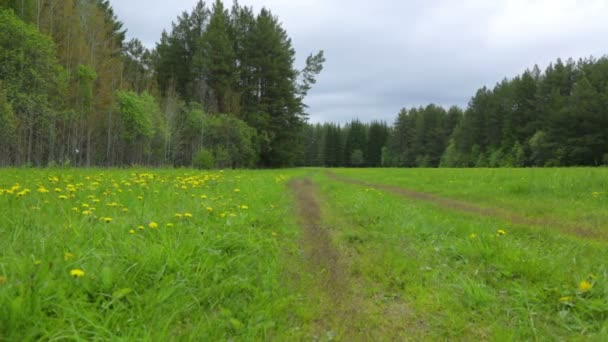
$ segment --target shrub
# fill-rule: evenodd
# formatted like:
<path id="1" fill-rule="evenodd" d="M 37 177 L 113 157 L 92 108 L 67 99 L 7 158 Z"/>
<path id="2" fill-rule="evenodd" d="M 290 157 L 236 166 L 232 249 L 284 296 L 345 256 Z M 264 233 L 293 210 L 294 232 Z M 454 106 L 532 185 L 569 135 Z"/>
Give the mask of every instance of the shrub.
<path id="1" fill-rule="evenodd" d="M 215 159 L 210 151 L 205 149 L 200 149 L 195 155 L 193 159 L 193 166 L 199 169 L 211 169 L 214 167 L 215 163 Z"/>

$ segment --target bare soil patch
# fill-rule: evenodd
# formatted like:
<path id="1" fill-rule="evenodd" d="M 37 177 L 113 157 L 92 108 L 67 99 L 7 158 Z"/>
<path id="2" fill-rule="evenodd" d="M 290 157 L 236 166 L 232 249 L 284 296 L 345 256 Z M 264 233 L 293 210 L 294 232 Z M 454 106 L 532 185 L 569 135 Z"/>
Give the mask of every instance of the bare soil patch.
<path id="1" fill-rule="evenodd" d="M 344 290 L 348 285 L 343 269 L 340 264 L 339 259 L 339 254 L 332 244 L 330 234 L 321 224 L 321 210 L 316 189 L 310 179 L 297 179 L 290 182 L 289 186 L 295 196 L 297 201 L 298 219 L 303 231 L 303 240 L 302 245 L 307 258 L 314 268 L 324 275 L 324 286 L 335 295 L 333 298 L 339 298 L 344 294 Z"/>

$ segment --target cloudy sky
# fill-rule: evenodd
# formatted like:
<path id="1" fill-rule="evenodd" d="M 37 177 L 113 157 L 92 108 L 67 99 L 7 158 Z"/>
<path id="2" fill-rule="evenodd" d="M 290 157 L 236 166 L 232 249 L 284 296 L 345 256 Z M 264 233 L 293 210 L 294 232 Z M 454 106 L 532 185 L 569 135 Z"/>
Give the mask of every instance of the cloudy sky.
<path id="1" fill-rule="evenodd" d="M 363 120 L 381 119 L 391 123 L 401 108 L 433 103 L 445 106 L 454 104 L 464 107 L 477 89 L 484 85 L 492 86 L 505 77 L 513 77 L 535 64 L 543 68 L 557 58 L 602 56 L 608 53 L 608 0 L 440 0 L 418 1 L 373 0 L 239 0 L 240 5 L 253 6 L 257 13 L 264 5 L 278 16 L 292 39 L 297 53 L 297 67 L 302 68 L 307 54 L 323 49 L 327 58 L 325 69 L 306 100 L 312 122 L 330 121 L 343 123 L 355 118 Z M 114 9 L 128 30 L 128 37 L 137 37 L 149 47 L 154 47 L 163 29 L 170 29 L 171 22 L 183 11 L 192 9 L 197 0 L 111 0 Z M 232 5 L 232 0 L 224 0 L 227 7 Z"/>

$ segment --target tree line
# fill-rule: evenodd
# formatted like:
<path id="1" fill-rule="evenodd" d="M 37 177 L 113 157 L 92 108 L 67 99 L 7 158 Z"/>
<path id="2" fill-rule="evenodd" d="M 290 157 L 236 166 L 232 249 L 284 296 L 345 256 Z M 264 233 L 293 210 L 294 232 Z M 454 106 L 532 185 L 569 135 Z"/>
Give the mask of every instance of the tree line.
<path id="1" fill-rule="evenodd" d="M 503 80 L 493 87 L 479 89 L 464 109 L 431 105 L 400 110 L 393 123 L 353 121 L 345 125 L 307 123 L 305 98 L 323 68 L 324 52 L 309 55 L 302 70 L 295 69 L 295 53 L 291 40 L 277 18 L 266 7 L 257 12 L 236 2 L 229 10 L 218 0 L 210 6 L 200 0 L 190 12 L 183 12 L 161 36 L 154 49 L 148 49 L 137 39 L 126 41 L 124 28 L 107 0 L 0 0 L 0 165 L 23 165 L 124 166 L 133 164 L 214 167 L 276 167 L 296 165 L 319 166 L 466 167 L 608 165 L 608 58 L 556 61 L 542 71 L 536 66 L 513 78 Z"/>
<path id="2" fill-rule="evenodd" d="M 204 160 L 208 167 L 272 167 L 293 165 L 303 140 L 296 139 L 306 120 L 304 99 L 323 67 L 324 57 L 322 51 L 307 58 L 305 67 L 301 70 L 294 68 L 295 54 L 291 40 L 276 16 L 265 7 L 256 14 L 251 7 L 241 6 L 236 1 L 230 11 L 218 0 L 210 6 L 200 0 L 190 12 L 185 12 L 178 17 L 169 31 L 165 31 L 154 49 L 148 49 L 137 39 L 125 40 L 125 30 L 107 0 L 0 0 L 0 165 L 62 165 L 85 166 L 162 165 L 191 166 Z"/>
<path id="3" fill-rule="evenodd" d="M 345 125 L 327 124 L 307 125 L 302 134 L 306 149 L 301 153 L 298 164 L 308 166 L 376 166 L 399 167 L 521 167 L 544 166 L 587 166 L 608 165 L 608 56 L 597 59 L 591 57 L 574 62 L 571 58 L 565 62 L 559 59 L 541 72 L 537 66 L 511 79 L 504 79 L 492 88 L 482 87 L 470 100 L 465 111 L 453 105 L 448 109 L 432 104 L 425 107 L 402 109 L 390 127 L 383 123 L 362 124 L 357 119 Z"/>

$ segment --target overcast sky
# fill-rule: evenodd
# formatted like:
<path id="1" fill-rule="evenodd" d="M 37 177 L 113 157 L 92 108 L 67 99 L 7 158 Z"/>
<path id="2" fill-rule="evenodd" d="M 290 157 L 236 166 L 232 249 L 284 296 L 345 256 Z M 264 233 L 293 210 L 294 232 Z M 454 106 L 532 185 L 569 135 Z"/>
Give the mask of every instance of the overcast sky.
<path id="1" fill-rule="evenodd" d="M 464 107 L 477 89 L 485 85 L 491 87 L 505 77 L 512 77 L 537 63 L 542 69 L 557 58 L 600 57 L 608 53 L 608 0 L 439 0 L 417 1 L 377 0 L 239 0 L 240 5 L 253 6 L 257 13 L 264 5 L 278 16 L 292 39 L 297 55 L 297 67 L 301 69 L 308 54 L 323 49 L 327 60 L 324 70 L 306 100 L 312 122 L 330 121 L 343 123 L 355 118 L 365 121 L 380 119 L 392 123 L 401 108 L 433 103 L 445 106 L 454 104 Z M 126 25 L 128 38 L 139 38 L 147 47 L 154 47 L 163 29 L 170 30 L 171 24 L 179 14 L 194 7 L 196 0 L 110 0 L 119 18 Z M 233 1 L 225 1 L 226 6 L 231 6 Z"/>

